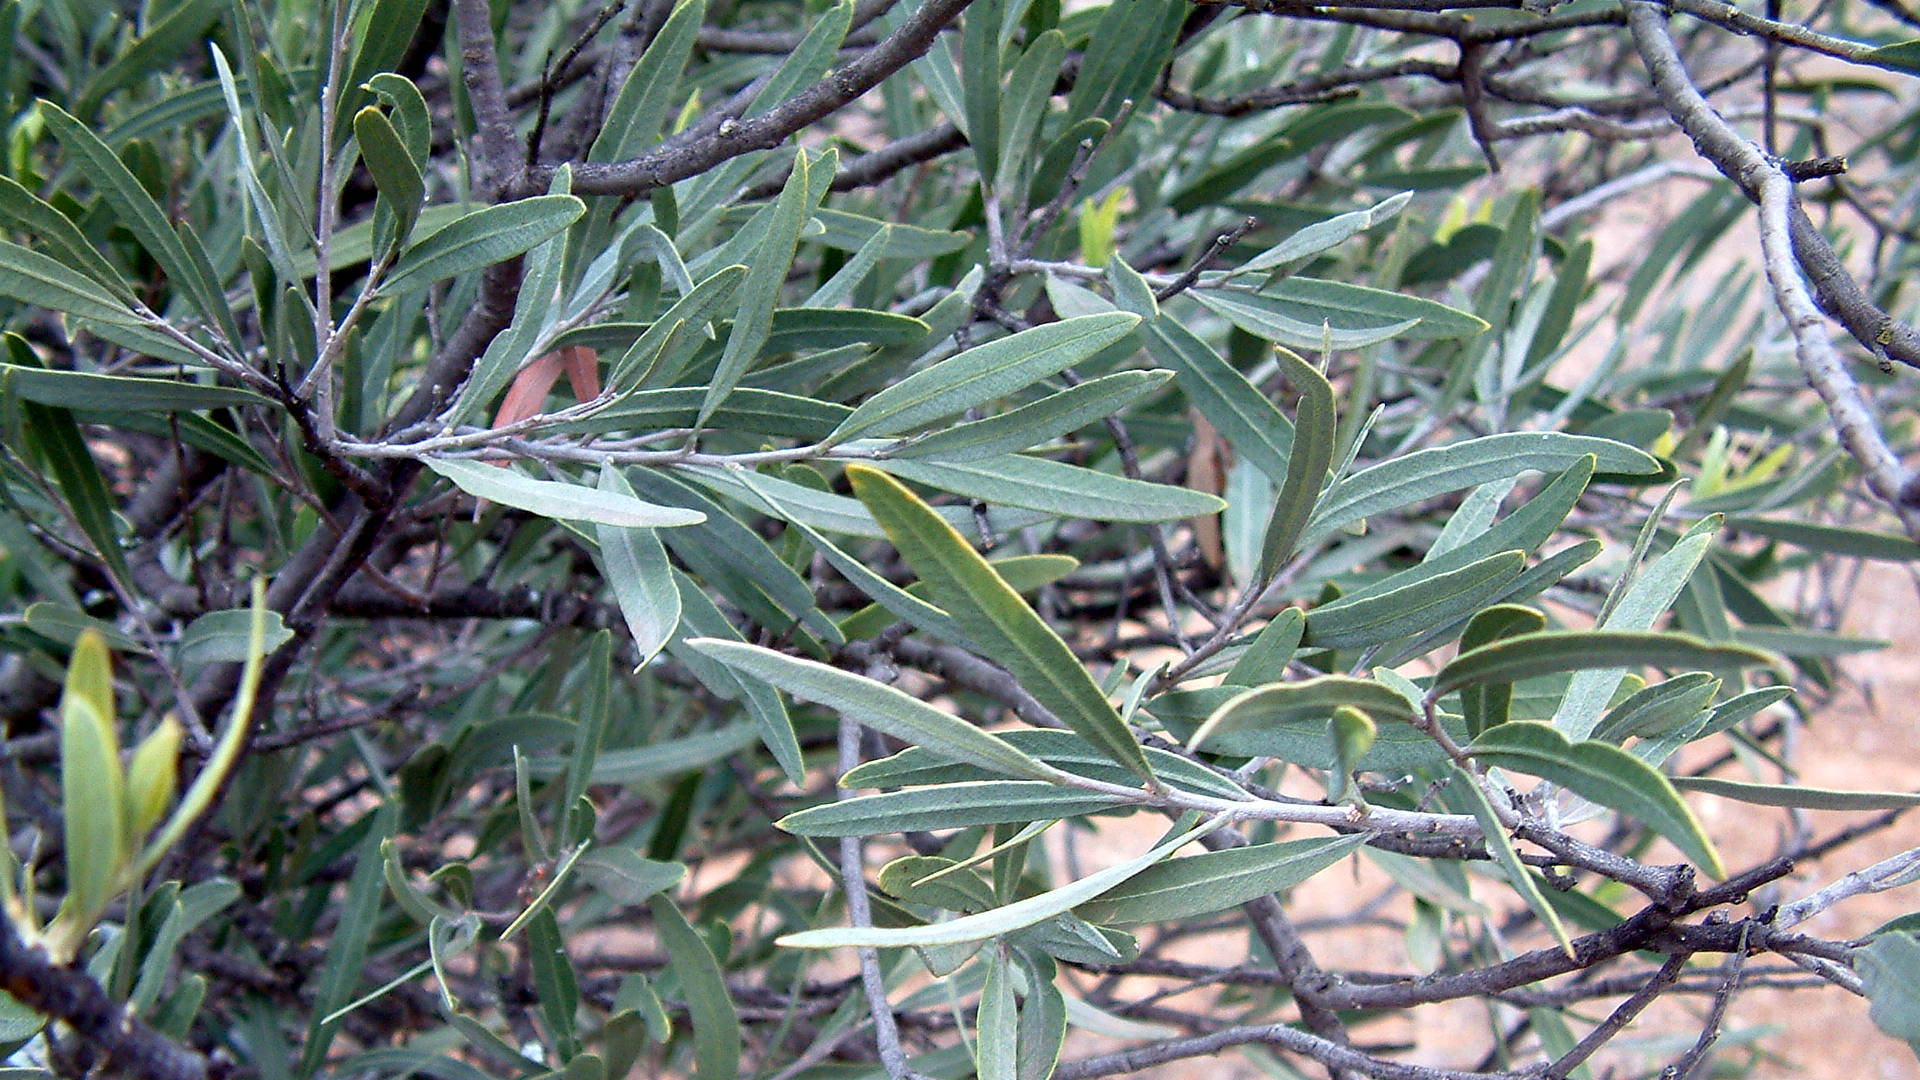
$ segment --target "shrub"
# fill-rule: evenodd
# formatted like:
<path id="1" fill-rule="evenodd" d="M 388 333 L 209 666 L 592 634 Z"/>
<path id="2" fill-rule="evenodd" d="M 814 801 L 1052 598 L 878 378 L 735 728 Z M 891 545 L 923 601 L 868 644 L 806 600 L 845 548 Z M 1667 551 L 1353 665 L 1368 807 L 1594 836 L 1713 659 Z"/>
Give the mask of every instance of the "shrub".
<path id="1" fill-rule="evenodd" d="M 1071 1080 L 1165 1068 L 1217 1053 L 1278 1077 L 1708 1076 L 1763 1060 L 1726 1011 L 1746 986 L 1844 986 L 1894 1038 L 1920 1039 L 1912 917 L 1858 940 L 1807 934 L 1812 915 L 1910 877 L 1914 854 L 1871 865 L 1853 849 L 1920 796 L 1800 787 L 1794 763 L 1832 737 L 1839 656 L 1876 644 L 1838 632 L 1852 567 L 1920 558 L 1920 490 L 1893 449 L 1912 433 L 1914 207 L 1913 12 L 1825 5 L 1808 25 L 1705 0 L 1190 4 L 1185 0 L 487 4 L 482 2 L 7 4 L 0 367 L 0 681 L 8 836 L 0 1036 L 22 1069 L 151 1077 L 938 1076 Z M 1693 809 L 1706 798 L 1785 810 L 1792 829 L 1709 833 Z M 1430 1046 L 1378 1023 L 1451 1004 L 1459 1038 Z M 1660 998 L 1694 1004 L 1658 1014 L 1665 1040 L 1617 1038 Z M 1678 189 L 1692 202 L 1644 227 L 1635 203 Z M 1857 873 L 1822 887 L 1794 870 L 1813 857 Z"/>

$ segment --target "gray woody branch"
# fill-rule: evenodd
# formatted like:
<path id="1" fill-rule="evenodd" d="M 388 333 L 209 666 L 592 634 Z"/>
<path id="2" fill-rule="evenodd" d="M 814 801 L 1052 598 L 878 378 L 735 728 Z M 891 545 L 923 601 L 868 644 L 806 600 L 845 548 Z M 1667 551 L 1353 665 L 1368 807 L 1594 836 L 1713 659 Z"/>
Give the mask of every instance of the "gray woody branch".
<path id="1" fill-rule="evenodd" d="M 1700 153 L 1760 206 L 1759 228 L 1765 268 L 1774 298 L 1793 335 L 1797 359 L 1808 382 L 1826 403 L 1842 445 L 1860 466 L 1870 489 L 1894 511 L 1908 534 L 1920 541 L 1920 510 L 1908 496 L 1910 477 L 1880 432 L 1868 402 L 1826 333 L 1824 318 L 1801 276 L 1802 250 L 1825 250 L 1831 269 L 1817 260 L 1807 270 L 1817 280 L 1853 282 L 1838 266 L 1838 259 L 1798 208 L 1790 175 L 1753 143 L 1739 135 L 1704 99 L 1687 73 L 1669 31 L 1663 7 L 1645 0 L 1624 0 L 1634 43 L 1649 71 L 1657 96 Z M 1891 321 L 1887 319 L 1873 333 L 1890 338 Z M 1802 232 L 1812 238 L 1803 244 Z"/>

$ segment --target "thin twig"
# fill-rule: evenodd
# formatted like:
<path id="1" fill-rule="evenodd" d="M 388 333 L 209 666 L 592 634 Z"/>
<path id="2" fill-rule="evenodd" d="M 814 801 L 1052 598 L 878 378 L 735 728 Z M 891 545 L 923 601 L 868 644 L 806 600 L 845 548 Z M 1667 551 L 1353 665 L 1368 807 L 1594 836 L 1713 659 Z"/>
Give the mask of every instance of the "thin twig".
<path id="1" fill-rule="evenodd" d="M 907 1080 L 910 1074 L 894 1015 L 888 1000 L 888 989 L 881 969 L 877 950 L 870 946 L 857 949 L 862 984 L 873 1022 L 876 1047 L 890 1080 Z M 866 881 L 862 839 L 858 836 L 842 837 L 839 846 L 839 864 L 851 926 L 864 929 L 873 926 Z M 859 765 L 861 728 L 857 721 L 843 717 L 839 724 L 838 747 L 838 771 L 843 775 Z M 855 797 L 856 791 L 836 785 L 836 798 L 843 800 Z"/>

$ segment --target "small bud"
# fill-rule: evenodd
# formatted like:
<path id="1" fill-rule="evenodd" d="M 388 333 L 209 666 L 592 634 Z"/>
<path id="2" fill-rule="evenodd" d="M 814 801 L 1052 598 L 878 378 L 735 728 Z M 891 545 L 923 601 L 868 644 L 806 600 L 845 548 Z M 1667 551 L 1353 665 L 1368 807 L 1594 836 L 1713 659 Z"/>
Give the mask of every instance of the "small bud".
<path id="1" fill-rule="evenodd" d="M 154 828 L 173 801 L 177 783 L 179 753 L 184 731 L 177 719 L 169 714 L 135 749 L 129 768 L 128 793 L 129 837 L 136 842 Z"/>

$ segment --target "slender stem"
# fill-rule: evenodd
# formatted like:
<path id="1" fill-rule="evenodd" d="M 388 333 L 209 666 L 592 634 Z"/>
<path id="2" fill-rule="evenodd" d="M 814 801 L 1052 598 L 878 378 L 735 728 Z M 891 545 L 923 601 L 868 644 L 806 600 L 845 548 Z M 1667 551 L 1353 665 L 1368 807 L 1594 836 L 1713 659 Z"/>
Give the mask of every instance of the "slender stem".
<path id="1" fill-rule="evenodd" d="M 876 1045 L 883 1065 L 890 1080 L 907 1080 L 909 1073 L 905 1051 L 900 1043 L 898 1028 L 888 998 L 888 990 L 876 949 L 862 946 L 858 951 L 861 980 L 873 1022 Z M 845 891 L 850 924 L 856 928 L 872 927 L 872 916 L 866 882 L 862 838 L 853 836 L 841 838 L 839 846 L 839 867 Z M 843 775 L 859 765 L 861 728 L 857 721 L 843 717 L 840 721 L 838 739 L 838 768 Z M 843 800 L 856 797 L 854 790 L 836 786 L 836 798 Z"/>

